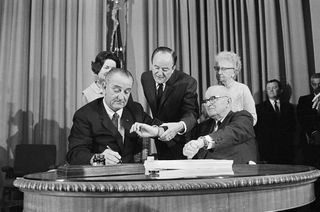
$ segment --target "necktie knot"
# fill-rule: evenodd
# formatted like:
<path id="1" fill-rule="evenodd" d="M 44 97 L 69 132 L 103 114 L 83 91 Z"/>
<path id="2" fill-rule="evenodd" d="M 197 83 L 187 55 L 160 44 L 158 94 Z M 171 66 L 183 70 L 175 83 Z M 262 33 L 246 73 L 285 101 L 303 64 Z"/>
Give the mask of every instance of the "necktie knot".
<path id="1" fill-rule="evenodd" d="M 118 129 L 118 123 L 119 115 L 116 113 L 114 113 L 112 117 L 112 122 L 114 126 Z"/>

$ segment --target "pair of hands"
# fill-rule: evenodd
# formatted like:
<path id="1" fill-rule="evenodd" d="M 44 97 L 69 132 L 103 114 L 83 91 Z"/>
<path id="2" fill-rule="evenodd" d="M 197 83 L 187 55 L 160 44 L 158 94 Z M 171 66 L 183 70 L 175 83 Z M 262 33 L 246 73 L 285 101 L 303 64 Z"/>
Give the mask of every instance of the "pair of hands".
<path id="1" fill-rule="evenodd" d="M 135 122 L 132 126 L 130 130 L 130 133 L 135 132 L 141 137 L 159 137 L 160 140 L 164 141 L 168 141 L 174 138 L 178 132 L 182 131 L 184 129 L 184 125 L 180 122 L 175 122 L 162 124 L 161 127 L 155 126 L 151 126 L 147 124 Z M 104 155 L 106 164 L 116 164 L 121 163 L 121 157 L 119 153 L 112 150 L 113 149 L 107 148 L 100 154 Z M 163 127 L 167 127 L 167 128 L 166 132 Z"/>
<path id="2" fill-rule="evenodd" d="M 185 144 L 185 146 L 183 148 L 183 155 L 185 155 L 188 159 L 192 159 L 197 153 L 200 149 L 204 147 L 204 142 L 200 137 L 196 140 L 192 140 Z"/>
<path id="3" fill-rule="evenodd" d="M 184 125 L 180 122 L 176 122 L 166 123 L 162 124 L 160 127 L 156 126 L 151 126 L 147 124 L 137 122 L 132 125 L 132 126 L 130 130 L 130 133 L 135 132 L 141 137 L 159 137 L 159 140 L 164 141 L 169 141 L 172 139 L 180 132 L 184 129 Z M 167 130 L 163 130 L 165 129 L 162 127 L 167 127 Z"/>

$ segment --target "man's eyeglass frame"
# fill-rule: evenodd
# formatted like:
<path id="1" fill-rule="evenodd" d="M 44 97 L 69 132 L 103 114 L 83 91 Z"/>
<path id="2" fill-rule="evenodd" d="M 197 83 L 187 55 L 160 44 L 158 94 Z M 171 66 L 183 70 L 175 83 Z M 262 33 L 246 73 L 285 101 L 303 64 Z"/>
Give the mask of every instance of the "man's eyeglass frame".
<path id="1" fill-rule="evenodd" d="M 212 96 L 207 99 L 202 100 L 202 103 L 205 104 L 210 103 L 214 103 L 218 100 L 224 97 L 230 98 L 227 96 Z"/>

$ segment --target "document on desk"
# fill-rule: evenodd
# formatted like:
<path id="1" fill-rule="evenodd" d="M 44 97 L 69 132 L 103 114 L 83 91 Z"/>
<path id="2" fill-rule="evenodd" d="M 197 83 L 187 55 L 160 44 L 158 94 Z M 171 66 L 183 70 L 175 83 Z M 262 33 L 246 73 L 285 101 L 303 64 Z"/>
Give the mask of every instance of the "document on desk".
<path id="1" fill-rule="evenodd" d="M 150 161 L 146 160 L 144 163 L 145 170 L 145 174 L 148 175 L 151 173 L 155 174 L 161 178 L 193 177 L 210 176 L 229 175 L 233 175 L 234 173 L 232 168 L 233 160 L 222 160 L 206 159 L 201 160 L 156 160 Z"/>

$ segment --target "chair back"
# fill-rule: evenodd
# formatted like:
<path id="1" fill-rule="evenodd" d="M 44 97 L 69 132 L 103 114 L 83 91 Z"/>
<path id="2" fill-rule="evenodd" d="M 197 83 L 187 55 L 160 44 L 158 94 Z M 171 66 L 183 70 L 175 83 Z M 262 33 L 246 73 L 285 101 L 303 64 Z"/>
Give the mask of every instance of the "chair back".
<path id="1" fill-rule="evenodd" d="M 56 145 L 46 144 L 18 144 L 16 147 L 15 151 L 14 168 L 14 174 L 16 177 L 19 176 L 23 176 L 27 174 L 39 172 L 43 172 L 49 170 L 50 167 L 54 167 L 56 163 Z"/>

